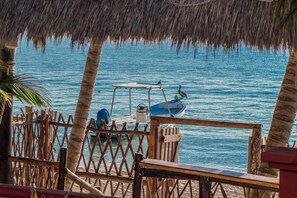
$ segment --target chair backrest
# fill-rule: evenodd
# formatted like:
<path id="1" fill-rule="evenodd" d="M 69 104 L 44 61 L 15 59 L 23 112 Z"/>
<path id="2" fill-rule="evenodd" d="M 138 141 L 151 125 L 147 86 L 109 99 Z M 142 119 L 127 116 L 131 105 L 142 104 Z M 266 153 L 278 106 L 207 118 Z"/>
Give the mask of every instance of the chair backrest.
<path id="1" fill-rule="evenodd" d="M 174 162 L 178 162 L 178 154 L 180 143 L 180 130 L 181 129 L 177 128 L 168 127 L 166 128 L 161 129 L 161 136 L 159 140 L 160 149 L 159 158 L 159 159 L 163 161 Z"/>

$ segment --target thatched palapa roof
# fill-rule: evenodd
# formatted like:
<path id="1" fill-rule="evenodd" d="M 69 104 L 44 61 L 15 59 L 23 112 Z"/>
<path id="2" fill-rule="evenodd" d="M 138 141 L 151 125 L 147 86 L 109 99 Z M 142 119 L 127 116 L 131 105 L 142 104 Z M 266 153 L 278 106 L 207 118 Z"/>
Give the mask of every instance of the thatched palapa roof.
<path id="1" fill-rule="evenodd" d="M 4 40 L 13 40 L 17 37 L 24 35 L 29 39 L 42 46 L 45 45 L 46 38 L 51 38 L 60 39 L 64 36 L 70 37 L 74 44 L 83 44 L 90 39 L 103 39 L 110 38 L 111 41 L 121 43 L 130 39 L 136 41 L 143 39 L 146 42 L 159 42 L 168 38 L 179 47 L 183 44 L 193 44 L 200 43 L 212 48 L 223 46 L 226 50 L 243 43 L 249 46 L 257 46 L 261 49 L 266 48 L 292 47 L 297 48 L 297 20 L 289 23 L 277 30 L 274 21 L 276 2 L 270 3 L 257 0 L 2 0 L 0 3 L 1 10 L 0 15 L 0 42 Z M 208 2 L 201 4 L 204 1 Z"/>

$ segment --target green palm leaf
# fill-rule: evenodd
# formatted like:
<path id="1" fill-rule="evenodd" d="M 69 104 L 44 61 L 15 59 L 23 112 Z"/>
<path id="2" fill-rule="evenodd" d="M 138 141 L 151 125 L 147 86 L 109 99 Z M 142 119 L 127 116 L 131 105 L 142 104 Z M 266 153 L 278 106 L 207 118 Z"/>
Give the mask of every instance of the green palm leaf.
<path id="1" fill-rule="evenodd" d="M 33 83 L 32 79 L 29 78 L 22 75 L 13 75 L 11 74 L 1 79 L 0 84 L 0 89 L 1 91 L 13 96 L 20 100 L 22 102 L 26 102 L 30 104 L 31 105 L 42 106 L 46 106 L 50 105 L 50 100 L 48 96 L 47 97 L 46 89 L 35 83 Z"/>
<path id="2" fill-rule="evenodd" d="M 11 71 L 13 65 L 7 63 L 1 60 L 0 61 L 0 76 L 2 73 L 2 77 L 0 79 L 0 123 L 1 125 L 2 118 L 4 111 L 6 103 L 10 104 L 11 100 L 11 96 L 15 97 L 23 103 L 25 102 L 31 105 L 38 106 L 50 106 L 50 100 L 47 93 L 46 89 L 34 82 L 32 78 L 27 77 L 23 75 L 14 75 Z"/>

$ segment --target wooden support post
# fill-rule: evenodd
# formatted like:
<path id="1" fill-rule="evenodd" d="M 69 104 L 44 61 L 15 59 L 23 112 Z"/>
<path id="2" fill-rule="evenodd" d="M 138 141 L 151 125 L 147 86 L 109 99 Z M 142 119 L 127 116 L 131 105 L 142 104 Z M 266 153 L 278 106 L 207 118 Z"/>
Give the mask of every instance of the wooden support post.
<path id="1" fill-rule="evenodd" d="M 4 109 L 1 125 L 0 123 L 0 183 L 11 183 L 12 181 L 11 173 L 10 168 L 11 170 L 11 165 L 8 159 L 8 157 L 11 153 L 12 121 L 13 100 L 12 99 L 10 103 L 10 105 L 7 101 L 5 104 L 0 104 L 3 105 Z M 12 66 L 8 71 L 9 73 L 13 73 L 13 67 L 15 64 L 16 50 L 17 44 L 16 44 L 12 46 L 6 46 L 5 44 L 1 43 L 0 44 L 0 60 Z M 0 72 L 0 78 L 4 78 L 7 74 L 7 72 Z"/>
<path id="2" fill-rule="evenodd" d="M 133 193 L 133 198 L 139 198 L 141 197 L 142 181 L 142 176 L 141 169 L 139 165 L 139 162 L 143 159 L 143 155 L 141 154 L 135 154 L 135 166 L 134 171 L 135 169 L 134 176 Z"/>
<path id="3" fill-rule="evenodd" d="M 251 174 L 257 174 L 257 170 L 259 166 L 260 161 L 261 147 L 261 127 L 254 127 L 252 131 L 252 144 L 251 153 L 252 157 L 250 171 Z"/>
<path id="4" fill-rule="evenodd" d="M 60 150 L 60 154 L 59 171 L 58 186 L 58 190 L 64 190 L 65 180 L 65 179 L 67 172 L 67 149 L 65 148 L 61 148 Z"/>
<path id="5" fill-rule="evenodd" d="M 212 197 L 211 192 L 211 182 L 209 182 L 209 178 L 207 177 L 200 177 L 199 182 L 199 198 L 210 198 Z"/>
<path id="6" fill-rule="evenodd" d="M 160 124 L 157 119 L 153 119 L 152 121 L 151 119 L 150 134 L 149 139 L 149 143 L 148 158 L 153 159 L 159 159 L 160 156 L 159 155 L 160 152 L 158 152 L 160 148 L 160 146 L 158 144 L 160 140 L 160 135 L 159 130 Z"/>
<path id="7" fill-rule="evenodd" d="M 259 127 L 254 127 L 252 130 L 252 136 L 249 137 L 248 142 L 249 145 L 248 150 L 248 156 L 247 173 L 252 174 L 257 174 L 257 170 L 259 167 L 260 162 L 261 146 L 262 142 L 261 135 L 261 126 L 257 126 Z M 250 188 L 246 188 L 245 191 L 245 196 L 247 197 L 252 196 L 254 192 L 253 192 L 254 190 Z"/>
<path id="8" fill-rule="evenodd" d="M 150 133 L 149 137 L 148 156 L 148 158 L 153 159 L 160 159 L 160 137 L 161 139 L 160 130 L 160 124 L 158 120 L 156 119 L 151 119 Z M 157 190 L 157 180 L 152 178 L 148 178 L 147 181 L 147 197 L 151 197 L 154 190 Z"/>

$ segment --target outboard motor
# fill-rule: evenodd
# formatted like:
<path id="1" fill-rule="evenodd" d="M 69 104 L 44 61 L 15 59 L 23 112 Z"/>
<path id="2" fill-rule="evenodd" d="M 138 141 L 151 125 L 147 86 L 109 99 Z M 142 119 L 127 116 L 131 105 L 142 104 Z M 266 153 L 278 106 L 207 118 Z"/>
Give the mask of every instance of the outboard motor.
<path id="1" fill-rule="evenodd" d="M 103 120 L 107 123 L 105 124 L 109 124 L 110 116 L 110 115 L 107 109 L 102 109 L 98 111 L 97 114 L 97 118 L 96 123 L 99 128 L 100 125 L 102 120 Z"/>
<path id="2" fill-rule="evenodd" d="M 136 121 L 137 123 L 142 122 L 146 122 L 148 119 L 148 109 L 145 105 L 145 104 L 142 103 L 137 106 L 136 117 Z"/>

